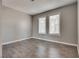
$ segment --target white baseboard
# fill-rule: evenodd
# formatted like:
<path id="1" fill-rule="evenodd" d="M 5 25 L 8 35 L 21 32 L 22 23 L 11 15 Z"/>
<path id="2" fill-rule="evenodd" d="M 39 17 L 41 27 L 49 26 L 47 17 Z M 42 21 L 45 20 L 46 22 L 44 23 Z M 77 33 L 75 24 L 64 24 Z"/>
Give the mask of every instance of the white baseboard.
<path id="1" fill-rule="evenodd" d="M 25 39 L 21 39 L 17 40 L 4 43 L 1 44 L 4 45 L 5 45 L 18 42 L 29 39 L 32 39 L 30 38 L 23 38 Z"/>
<path id="2" fill-rule="evenodd" d="M 51 40 L 40 38 L 33 37 L 31 38 L 42 40 L 52 42 L 58 43 L 66 45 L 73 46 L 77 47 L 77 44 L 74 44 L 62 42 Z"/>
<path id="3" fill-rule="evenodd" d="M 5 45 L 18 42 L 21 41 L 33 38 L 36 39 L 47 41 L 52 42 L 63 44 L 71 46 L 73 46 L 77 47 L 77 44 L 74 44 L 62 42 L 51 40 L 41 38 L 31 37 L 30 38 L 26 38 L 17 40 L 4 43 L 1 45 Z"/>

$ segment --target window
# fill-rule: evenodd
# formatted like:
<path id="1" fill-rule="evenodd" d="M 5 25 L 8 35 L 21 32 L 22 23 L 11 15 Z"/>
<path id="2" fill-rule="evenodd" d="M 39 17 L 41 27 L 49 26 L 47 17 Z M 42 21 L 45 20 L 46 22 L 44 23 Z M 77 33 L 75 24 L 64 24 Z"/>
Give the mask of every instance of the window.
<path id="1" fill-rule="evenodd" d="M 46 17 L 41 17 L 43 18 L 39 18 L 39 34 L 46 34 Z"/>
<path id="2" fill-rule="evenodd" d="M 60 26 L 60 22 L 59 24 L 60 19 L 60 15 L 58 14 L 59 15 L 54 15 L 49 17 L 49 34 L 60 34 L 60 28 L 59 30 Z"/>

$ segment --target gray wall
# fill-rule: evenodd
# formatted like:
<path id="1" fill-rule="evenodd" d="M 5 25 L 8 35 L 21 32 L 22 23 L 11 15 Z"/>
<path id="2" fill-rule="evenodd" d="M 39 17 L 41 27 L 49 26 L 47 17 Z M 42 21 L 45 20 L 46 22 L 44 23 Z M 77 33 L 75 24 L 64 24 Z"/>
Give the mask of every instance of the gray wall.
<path id="1" fill-rule="evenodd" d="M 3 9 L 2 13 L 3 12 L 2 16 L 3 14 L 2 19 L 2 37 L 3 43 L 5 43 L 17 40 L 24 39 L 31 37 L 32 29 L 31 31 L 32 25 L 32 21 L 31 16 L 26 14 L 27 13 L 20 12 L 10 8 L 2 6 L 4 7 L 1 9 Z"/>
<path id="2" fill-rule="evenodd" d="M 78 50 L 78 55 L 79 53 L 79 0 L 78 1 L 78 25 L 77 23 L 78 27 L 78 48 L 77 46 Z"/>
<path id="3" fill-rule="evenodd" d="M 33 16 L 33 37 L 47 39 L 48 40 L 52 40 L 62 42 L 73 44 L 77 44 L 77 4 L 75 3 L 70 5 L 69 5 L 56 9 L 43 13 Z M 43 35 L 38 34 L 38 18 L 44 16 L 48 16 L 56 14 L 59 14 L 57 13 L 61 13 L 60 18 L 61 25 L 60 29 L 61 27 L 61 32 L 60 36 L 55 35 L 51 35 L 47 34 Z M 47 28 L 48 30 L 48 27 Z"/>
<path id="4" fill-rule="evenodd" d="M 1 39 L 2 35 L 1 37 L 2 28 L 1 30 L 2 26 L 1 25 L 2 21 L 1 23 L 2 19 L 2 0 L 0 0 L 0 57 L 2 57 L 2 37 Z"/>

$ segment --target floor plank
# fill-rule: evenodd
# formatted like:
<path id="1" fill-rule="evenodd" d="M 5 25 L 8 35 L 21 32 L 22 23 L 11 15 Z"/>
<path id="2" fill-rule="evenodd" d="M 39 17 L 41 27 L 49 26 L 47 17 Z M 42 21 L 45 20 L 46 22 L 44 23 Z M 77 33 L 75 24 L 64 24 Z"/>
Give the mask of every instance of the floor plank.
<path id="1" fill-rule="evenodd" d="M 77 53 L 78 55 L 77 50 L 77 48 L 75 47 L 64 45 L 50 42 L 40 40 L 36 39 L 28 39 L 30 40 L 26 40 L 19 42 L 15 43 L 6 45 L 4 45 L 2 49 L 4 51 L 2 52 L 3 58 L 77 58 Z"/>

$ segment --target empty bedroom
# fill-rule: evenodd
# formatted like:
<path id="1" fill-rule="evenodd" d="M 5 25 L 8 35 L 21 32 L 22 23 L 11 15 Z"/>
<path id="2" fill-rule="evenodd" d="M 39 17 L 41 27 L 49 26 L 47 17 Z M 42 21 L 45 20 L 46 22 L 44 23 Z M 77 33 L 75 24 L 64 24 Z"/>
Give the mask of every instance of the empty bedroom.
<path id="1" fill-rule="evenodd" d="M 0 34 L 2 36 L 0 36 L 2 44 L 2 58 L 78 58 L 79 54 L 79 22 L 79 16 L 78 18 L 79 10 L 79 0 L 0 0 L 0 29 L 1 27 Z"/>

